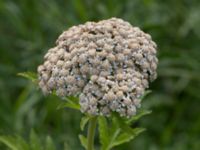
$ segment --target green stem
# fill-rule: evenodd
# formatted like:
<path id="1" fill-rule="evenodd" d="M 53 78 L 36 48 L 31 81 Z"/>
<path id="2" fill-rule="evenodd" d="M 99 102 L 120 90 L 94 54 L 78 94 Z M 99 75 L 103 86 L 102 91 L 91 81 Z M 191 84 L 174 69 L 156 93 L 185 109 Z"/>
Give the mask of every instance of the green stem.
<path id="1" fill-rule="evenodd" d="M 96 127 L 97 117 L 92 117 L 89 121 L 88 131 L 87 136 L 87 150 L 94 150 L 94 139 L 95 131 Z"/>

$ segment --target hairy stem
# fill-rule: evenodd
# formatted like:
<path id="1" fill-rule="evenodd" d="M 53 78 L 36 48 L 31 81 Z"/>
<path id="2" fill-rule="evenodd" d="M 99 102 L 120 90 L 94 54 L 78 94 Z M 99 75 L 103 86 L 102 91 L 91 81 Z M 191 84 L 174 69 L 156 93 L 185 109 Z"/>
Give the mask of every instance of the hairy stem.
<path id="1" fill-rule="evenodd" d="M 96 127 L 97 117 L 92 117 L 89 121 L 88 131 L 87 136 L 87 150 L 94 150 L 94 141 L 95 131 Z"/>

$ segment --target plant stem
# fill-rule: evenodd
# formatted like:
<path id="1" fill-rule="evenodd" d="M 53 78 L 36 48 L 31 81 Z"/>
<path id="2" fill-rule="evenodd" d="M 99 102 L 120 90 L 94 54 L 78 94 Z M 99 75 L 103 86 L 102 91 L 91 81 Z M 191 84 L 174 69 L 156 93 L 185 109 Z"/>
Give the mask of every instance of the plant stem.
<path id="1" fill-rule="evenodd" d="M 89 121 L 88 131 L 87 136 L 87 150 L 94 150 L 94 139 L 96 126 L 97 118 L 96 116 L 94 117 L 92 117 Z"/>

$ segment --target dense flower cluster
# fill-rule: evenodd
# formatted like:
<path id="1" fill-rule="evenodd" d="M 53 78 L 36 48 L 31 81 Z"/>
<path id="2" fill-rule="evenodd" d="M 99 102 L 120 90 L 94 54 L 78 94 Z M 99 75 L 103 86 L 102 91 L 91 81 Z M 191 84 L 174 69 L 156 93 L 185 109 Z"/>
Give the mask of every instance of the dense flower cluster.
<path id="1" fill-rule="evenodd" d="M 152 40 L 150 35 L 143 32 L 137 27 L 133 27 L 129 23 L 117 18 L 113 18 L 97 22 L 88 22 L 83 25 L 74 26 L 62 33 L 56 42 L 56 46 L 50 49 L 44 57 L 44 64 L 38 67 L 39 81 L 39 85 L 44 93 L 50 93 L 55 90 L 58 96 L 77 95 L 80 99 L 81 111 L 94 115 L 100 115 L 109 116 L 111 111 L 117 112 L 122 116 L 133 116 L 136 112 L 136 108 L 140 106 L 140 98 L 144 93 L 145 89 L 148 88 L 149 81 L 153 81 L 156 77 L 156 70 L 158 61 L 156 55 L 156 45 Z"/>

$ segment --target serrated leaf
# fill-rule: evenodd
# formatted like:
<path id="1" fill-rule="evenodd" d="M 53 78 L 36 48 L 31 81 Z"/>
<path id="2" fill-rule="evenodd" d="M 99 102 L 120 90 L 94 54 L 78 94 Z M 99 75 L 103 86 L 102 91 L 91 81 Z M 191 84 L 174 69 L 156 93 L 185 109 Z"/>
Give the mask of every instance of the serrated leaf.
<path id="1" fill-rule="evenodd" d="M 112 117 L 112 122 L 110 130 L 110 134 L 114 133 L 118 128 L 119 130 L 119 125 L 117 119 L 114 117 Z"/>
<path id="2" fill-rule="evenodd" d="M 34 131 L 35 130 L 31 130 L 30 139 L 30 144 L 31 150 L 42 150 L 42 147 L 40 141 L 38 137 Z"/>
<path id="3" fill-rule="evenodd" d="M 113 148 L 114 147 L 130 141 L 131 140 L 132 140 L 138 135 L 146 129 L 143 128 L 136 128 L 131 130 L 133 131 L 130 133 L 121 133 L 115 140 L 110 147 L 111 148 Z"/>
<path id="4" fill-rule="evenodd" d="M 82 146 L 86 149 L 87 149 L 87 138 L 84 136 L 83 135 L 79 135 L 79 138 Z"/>
<path id="5" fill-rule="evenodd" d="M 102 146 L 102 148 L 100 149 L 105 150 L 106 148 L 106 146 L 107 148 L 110 140 L 109 137 L 109 130 L 106 118 L 102 116 L 98 117 L 98 119 L 99 128 L 98 128 L 99 130 L 100 142 Z"/>
<path id="6" fill-rule="evenodd" d="M 123 134 L 119 135 L 119 137 L 117 137 L 117 139 L 112 143 L 113 144 L 109 147 L 114 148 L 112 147 L 120 145 L 126 142 L 129 142 L 132 138 L 133 140 L 133 135 L 125 133 L 121 133 Z"/>
<path id="7" fill-rule="evenodd" d="M 30 80 L 35 83 L 37 82 L 37 74 L 33 72 L 23 72 L 21 73 L 16 74 L 20 76 L 21 76 Z"/>
<path id="8" fill-rule="evenodd" d="M 47 136 L 46 141 L 45 150 L 56 150 L 56 149 L 51 137 L 49 136 Z"/>
<path id="9" fill-rule="evenodd" d="M 129 125 L 129 124 L 126 123 L 126 120 L 128 119 L 120 117 L 117 113 L 114 117 L 116 118 L 117 123 L 118 123 L 120 128 L 125 132 L 130 133 L 132 133 L 132 129 Z"/>
<path id="10" fill-rule="evenodd" d="M 119 134 L 121 130 L 120 129 L 116 129 L 113 133 L 113 134 L 110 135 L 109 143 L 105 146 L 100 149 L 102 150 L 110 150 L 112 147 L 113 143 Z"/>
<path id="11" fill-rule="evenodd" d="M 119 125 L 121 130 L 123 131 L 120 131 L 128 134 L 130 134 L 135 135 L 137 130 L 134 130 L 139 128 L 132 129 L 130 125 L 131 125 L 127 120 L 127 118 L 123 118 L 118 115 L 115 115 L 117 121 Z M 139 116 L 137 117 L 139 117 L 143 116 L 141 115 Z"/>
<path id="12" fill-rule="evenodd" d="M 138 120 L 142 117 L 146 115 L 151 114 L 152 111 L 148 110 L 140 110 L 142 111 L 138 112 L 138 114 L 134 116 L 127 120 L 127 123 L 130 124 Z"/>
<path id="13" fill-rule="evenodd" d="M 137 128 L 133 129 L 129 126 L 131 125 L 127 123 L 127 118 L 120 117 L 119 114 L 115 113 L 113 113 L 112 116 L 112 123 L 110 127 L 108 128 L 106 133 L 110 135 L 107 135 L 105 136 L 110 138 L 106 139 L 105 138 L 106 144 L 104 145 L 102 144 L 101 150 L 109 150 L 115 146 L 122 144 L 131 140 L 144 130 L 143 128 Z"/>
<path id="14" fill-rule="evenodd" d="M 91 117 L 85 116 L 81 118 L 80 127 L 82 131 L 84 130 L 85 126 L 88 122 L 90 118 Z"/>
<path id="15" fill-rule="evenodd" d="M 108 125 L 106 125 L 107 127 L 106 128 L 108 129 L 104 130 L 105 134 L 104 132 L 105 137 L 108 137 L 104 139 L 105 143 L 104 141 L 104 145 L 101 146 L 101 150 L 110 150 L 112 146 L 113 143 L 118 136 L 121 130 L 119 127 L 119 125 L 117 119 L 114 117 L 113 116 L 110 124 L 107 123 L 109 122 L 104 122 L 103 120 L 102 125 L 106 123 Z"/>

